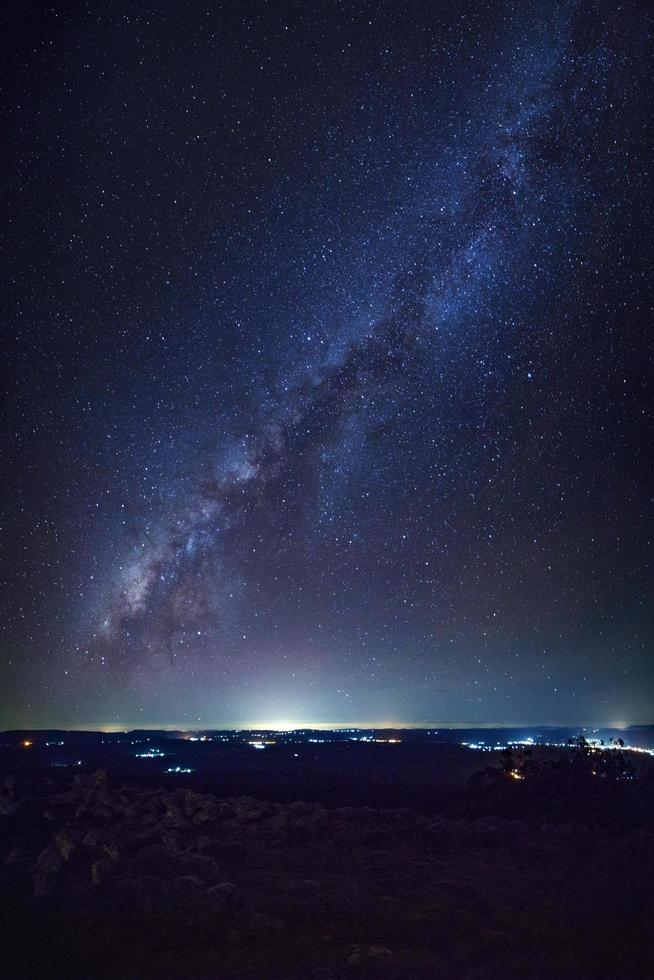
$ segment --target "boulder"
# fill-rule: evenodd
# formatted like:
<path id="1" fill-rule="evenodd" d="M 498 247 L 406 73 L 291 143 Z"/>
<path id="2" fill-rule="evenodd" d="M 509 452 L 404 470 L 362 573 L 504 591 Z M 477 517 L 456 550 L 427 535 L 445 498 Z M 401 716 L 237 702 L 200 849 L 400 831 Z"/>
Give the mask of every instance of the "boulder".
<path id="1" fill-rule="evenodd" d="M 26 862 L 26 858 L 25 854 L 21 848 L 15 845 L 9 852 L 5 858 L 3 863 L 3 867 L 7 868 L 20 867 L 24 866 Z"/>
<path id="2" fill-rule="evenodd" d="M 75 777 L 73 788 L 79 800 L 76 812 L 77 817 L 94 810 L 101 806 L 108 807 L 110 803 L 110 797 L 106 772 L 101 769 L 88 776 L 79 775 Z"/>
<path id="3" fill-rule="evenodd" d="M 108 857 L 103 857 L 95 861 L 91 868 L 91 878 L 94 884 L 98 885 L 110 878 L 116 873 L 116 864 Z"/>
<path id="4" fill-rule="evenodd" d="M 8 816 L 12 814 L 16 807 L 14 799 L 12 794 L 0 792 L 0 816 Z"/>
<path id="5" fill-rule="evenodd" d="M 143 873 L 158 876 L 168 876 L 175 873 L 179 866 L 176 853 L 160 844 L 149 844 L 135 853 L 133 860 L 135 867 Z"/>
<path id="6" fill-rule="evenodd" d="M 382 946 L 363 944 L 357 944 L 346 947 L 345 952 L 346 962 L 350 965 L 369 964 L 378 963 L 390 960 L 393 954 L 390 949 Z"/>
<path id="7" fill-rule="evenodd" d="M 120 845 L 114 840 L 106 841 L 102 846 L 102 850 L 112 861 L 117 862 L 120 856 Z"/>
<path id="8" fill-rule="evenodd" d="M 493 847 L 498 845 L 501 841 L 501 831 L 499 822 L 490 817 L 486 817 L 475 820 L 468 829 L 467 838 L 470 843 L 488 847 Z"/>
<path id="9" fill-rule="evenodd" d="M 111 809 L 105 805 L 101 805 L 94 808 L 92 812 L 93 821 L 107 825 L 113 821 L 113 815 Z"/>
<path id="10" fill-rule="evenodd" d="M 321 887 L 315 880 L 305 879 L 306 880 L 297 881 L 292 884 L 289 889 L 289 894 L 297 898 L 304 900 L 310 900 L 316 898 L 322 891 Z"/>
<path id="11" fill-rule="evenodd" d="M 216 815 L 219 820 L 234 820 L 237 816 L 237 812 L 234 806 L 227 802 L 224 801 L 217 804 Z"/>
<path id="12" fill-rule="evenodd" d="M 63 860 L 59 850 L 54 842 L 46 846 L 39 855 L 35 865 L 33 877 L 35 895 L 39 897 L 45 896 L 51 892 L 54 886 L 55 879 L 62 866 Z"/>
<path id="13" fill-rule="evenodd" d="M 68 861 L 73 851 L 77 846 L 79 839 L 79 834 L 76 830 L 69 828 L 62 828 L 55 836 L 55 844 L 64 861 Z"/>
<path id="14" fill-rule="evenodd" d="M 249 916 L 246 925 L 246 930 L 256 936 L 267 937 L 273 937 L 286 929 L 287 925 L 286 921 L 278 916 L 269 914 L 264 912 L 256 912 Z"/>
<path id="15" fill-rule="evenodd" d="M 209 855 L 188 851 L 177 854 L 177 861 L 179 868 L 183 870 L 185 874 L 191 874 L 203 879 L 215 882 L 220 879 L 220 874 L 219 869 L 215 861 Z"/>
<path id="16" fill-rule="evenodd" d="M 197 810 L 204 804 L 204 797 L 200 794 L 191 790 L 186 790 L 183 800 L 183 810 L 186 816 L 189 820 L 192 819 Z"/>
<path id="17" fill-rule="evenodd" d="M 109 842 L 113 839 L 113 835 L 110 832 L 103 828 L 92 827 L 82 839 L 82 846 L 88 849 L 92 850 L 100 848 L 104 844 Z"/>
<path id="18" fill-rule="evenodd" d="M 173 879 L 167 883 L 164 893 L 166 904 L 173 909 L 181 909 L 196 908 L 203 904 L 205 892 L 202 882 L 194 875 L 184 875 Z"/>
<path id="19" fill-rule="evenodd" d="M 219 816 L 219 811 L 218 804 L 214 801 L 204 801 L 194 813 L 192 819 L 193 825 L 199 825 L 211 822 L 217 820 Z"/>
<path id="20" fill-rule="evenodd" d="M 179 807 L 173 806 L 168 806 L 162 822 L 166 828 L 187 829 L 193 825 Z"/>
<path id="21" fill-rule="evenodd" d="M 207 892 L 207 896 L 211 899 L 213 905 L 221 910 L 232 906 L 235 900 L 237 891 L 236 887 L 233 883 L 225 881 L 210 887 Z"/>
<path id="22" fill-rule="evenodd" d="M 62 857 L 59 848 L 53 841 L 42 850 L 37 859 L 35 866 L 35 870 L 40 873 L 48 875 L 54 875 L 59 871 L 62 865 Z"/>

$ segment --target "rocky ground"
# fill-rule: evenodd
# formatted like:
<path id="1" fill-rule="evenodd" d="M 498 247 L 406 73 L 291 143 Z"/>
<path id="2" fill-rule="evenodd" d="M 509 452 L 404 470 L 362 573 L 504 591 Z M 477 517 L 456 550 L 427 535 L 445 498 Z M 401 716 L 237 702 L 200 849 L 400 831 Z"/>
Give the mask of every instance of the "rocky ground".
<path id="1" fill-rule="evenodd" d="M 643 830 L 618 835 L 572 823 L 536 826 L 494 817 L 477 819 L 425 816 L 404 809 L 328 808 L 313 803 L 271 804 L 246 797 L 223 799 L 177 787 L 120 786 L 99 772 L 60 781 L 48 776 L 0 780 L 0 934 L 1 977 L 133 980 L 219 980 L 223 978 L 441 978 L 445 980 L 629 978 L 654 976 L 654 963 L 647 925 L 654 910 L 650 889 L 654 834 Z"/>

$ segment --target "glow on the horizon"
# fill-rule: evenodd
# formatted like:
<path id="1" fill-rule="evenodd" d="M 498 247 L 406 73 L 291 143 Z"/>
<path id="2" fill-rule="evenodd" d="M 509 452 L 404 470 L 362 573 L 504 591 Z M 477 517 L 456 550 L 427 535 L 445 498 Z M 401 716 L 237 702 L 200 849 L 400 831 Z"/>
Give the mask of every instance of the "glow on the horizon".
<path id="1" fill-rule="evenodd" d="M 260 729 L 270 731 L 289 732 L 300 729 L 312 727 L 310 724 L 295 720 L 278 720 L 242 726 L 247 730 L 255 730 Z"/>
<path id="2" fill-rule="evenodd" d="M 194 727 L 190 726 L 187 719 L 178 722 L 139 718 L 125 720 L 119 723 L 98 722 L 78 723 L 61 722 L 44 730 L 57 730 L 99 732 L 109 734 L 119 734 L 137 730 L 178 732 L 190 735 L 200 731 L 253 731 L 260 730 L 286 732 L 311 729 L 329 731 L 365 729 L 370 730 L 442 730 L 550 728 L 583 727 L 583 723 L 573 726 L 551 721 L 525 721 L 487 722 L 470 720 L 460 721 L 440 720 L 402 721 L 385 718 L 372 720 L 341 721 L 312 721 L 288 719 L 227 722 L 221 719 L 205 719 Z M 609 723 L 594 722 L 585 727 L 626 730 L 633 724 L 651 724 L 647 721 L 629 722 L 623 720 Z"/>

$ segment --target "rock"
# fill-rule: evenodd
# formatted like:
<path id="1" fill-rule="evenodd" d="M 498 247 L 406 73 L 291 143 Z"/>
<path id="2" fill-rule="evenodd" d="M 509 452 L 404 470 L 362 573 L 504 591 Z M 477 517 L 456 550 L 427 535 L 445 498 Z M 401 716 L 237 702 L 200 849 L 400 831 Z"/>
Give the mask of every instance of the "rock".
<path id="1" fill-rule="evenodd" d="M 62 857 L 55 843 L 54 842 L 46 846 L 37 859 L 35 866 L 33 877 L 35 895 L 41 897 L 50 893 L 53 889 L 56 876 L 62 866 Z"/>
<path id="2" fill-rule="evenodd" d="M 285 839 L 288 846 L 291 847 L 307 842 L 315 835 L 315 829 L 312 821 L 303 817 L 299 817 L 291 820 L 287 825 L 285 829 Z"/>
<path id="3" fill-rule="evenodd" d="M 277 916 L 261 912 L 256 912 L 249 917 L 246 928 L 254 934 L 273 935 L 286 929 L 287 924 L 284 920 Z"/>
<path id="4" fill-rule="evenodd" d="M 55 844 L 64 861 L 68 861 L 73 851 L 76 847 L 79 839 L 79 834 L 75 831 L 68 828 L 63 828 L 55 835 Z"/>
<path id="5" fill-rule="evenodd" d="M 106 772 L 101 769 L 88 776 L 76 776 L 74 784 L 74 788 L 81 798 L 76 811 L 77 818 L 89 811 L 94 811 L 101 806 L 108 807 L 110 803 Z"/>
<path id="6" fill-rule="evenodd" d="M 154 901 L 163 895 L 164 884 L 158 876 L 146 875 L 138 879 Z"/>
<path id="7" fill-rule="evenodd" d="M 16 846 L 11 849 L 5 858 L 3 863 L 3 867 L 7 868 L 22 867 L 26 862 L 26 858 L 24 853 L 21 848 Z"/>
<path id="8" fill-rule="evenodd" d="M 43 897 L 47 895 L 52 891 L 54 883 L 54 876 L 37 872 L 33 875 L 34 891 L 34 895 L 37 897 Z"/>
<path id="9" fill-rule="evenodd" d="M 317 895 L 312 909 L 317 906 L 325 917 L 339 920 L 347 918 L 353 914 L 354 907 L 354 903 L 352 899 L 341 891 L 331 890 L 326 890 L 321 892 Z M 302 905 L 306 910 L 306 902 Z"/>
<path id="10" fill-rule="evenodd" d="M 113 835 L 108 831 L 102 828 L 93 828 L 82 838 L 82 846 L 89 849 L 95 849 L 99 848 L 106 843 L 110 843 L 113 839 Z"/>
<path id="11" fill-rule="evenodd" d="M 279 913 L 286 920 L 304 925 L 309 918 L 314 918 L 315 914 L 315 903 L 309 903 L 299 898 L 289 894 L 278 896 L 275 897 L 274 905 L 275 911 Z M 268 903 L 269 897 L 265 896 Z"/>
<path id="12" fill-rule="evenodd" d="M 564 824 L 560 824 L 557 828 L 557 833 L 559 837 L 565 840 L 575 842 L 576 844 L 587 843 L 590 835 L 588 828 L 573 821 Z"/>
<path id="13" fill-rule="evenodd" d="M 194 815 L 204 803 L 204 797 L 200 794 L 191 790 L 186 790 L 183 801 L 183 809 L 185 814 L 188 819 L 192 819 Z"/>
<path id="14" fill-rule="evenodd" d="M 387 830 L 380 828 L 372 828 L 363 832 L 360 839 L 363 846 L 370 848 L 387 848 L 393 844 L 393 835 Z"/>
<path id="15" fill-rule="evenodd" d="M 56 844 L 53 842 L 45 847 L 38 857 L 35 866 L 35 870 L 40 873 L 48 875 L 54 875 L 59 871 L 62 865 L 62 857 Z"/>
<path id="16" fill-rule="evenodd" d="M 113 834 L 102 828 L 94 828 L 85 835 L 82 841 L 82 846 L 89 850 L 102 850 L 112 861 L 118 861 L 121 849 Z"/>
<path id="17" fill-rule="evenodd" d="M 218 805 L 212 801 L 205 801 L 195 812 L 192 819 L 193 824 L 198 825 L 204 824 L 218 819 L 219 812 Z"/>
<path id="18" fill-rule="evenodd" d="M 183 852 L 177 856 L 177 861 L 179 866 L 185 873 L 194 875 L 208 880 L 215 881 L 219 880 L 220 874 L 217 864 L 212 858 L 205 854 L 201 854 L 193 852 Z"/>
<path id="19" fill-rule="evenodd" d="M 95 821 L 106 824 L 112 822 L 113 816 L 111 809 L 108 806 L 102 805 L 95 808 L 92 812 L 92 816 Z"/>
<path id="20" fill-rule="evenodd" d="M 654 857 L 654 835 L 643 828 L 632 830 L 622 838 L 624 848 L 632 853 L 639 855 L 644 862 L 651 862 Z"/>
<path id="21" fill-rule="evenodd" d="M 14 800 L 12 795 L 5 793 L 0 793 L 0 816 L 8 816 L 12 814 L 16 808 Z"/>
<path id="22" fill-rule="evenodd" d="M 102 849 L 104 852 L 112 861 L 117 862 L 120 856 L 120 847 L 116 841 L 112 840 L 103 844 Z"/>
<path id="23" fill-rule="evenodd" d="M 163 830 L 159 826 L 155 827 L 153 826 L 132 835 L 127 843 L 131 851 L 136 852 L 143 850 L 146 847 L 153 844 L 161 844 Z"/>
<path id="24" fill-rule="evenodd" d="M 170 805 L 166 810 L 163 820 L 164 825 L 168 828 L 187 829 L 191 827 L 192 825 L 183 812 L 178 808 Z"/>
<path id="25" fill-rule="evenodd" d="M 533 965 L 523 955 L 507 952 L 495 958 L 490 962 L 467 971 L 464 975 L 464 980 L 530 980 L 540 975 L 533 970 Z M 579 975 L 566 973 L 559 976 L 565 975 L 566 980 L 570 980 Z"/>
<path id="26" fill-rule="evenodd" d="M 435 820 L 428 824 L 424 831 L 424 839 L 426 844 L 435 851 L 445 850 L 451 847 L 453 843 L 453 835 L 451 827 L 447 821 L 441 819 Z"/>
<path id="27" fill-rule="evenodd" d="M 511 839 L 513 840 L 527 836 L 530 831 L 528 825 L 524 820 L 515 820 L 507 821 L 507 832 Z"/>
<path id="28" fill-rule="evenodd" d="M 102 883 L 115 874 L 116 866 L 114 862 L 108 857 L 104 857 L 95 861 L 91 868 L 91 877 L 94 884 L 97 885 Z"/>
<path id="29" fill-rule="evenodd" d="M 492 819 L 486 817 L 474 821 L 471 825 L 468 832 L 468 838 L 470 843 L 477 844 L 484 846 L 496 846 L 500 843 L 501 837 L 499 828 L 497 822 Z"/>
<path id="30" fill-rule="evenodd" d="M 206 895 L 211 899 L 213 904 L 221 910 L 232 906 L 234 902 L 237 890 L 235 885 L 230 882 L 222 882 L 209 888 Z"/>
<path id="31" fill-rule="evenodd" d="M 181 848 L 180 837 L 177 829 L 168 827 L 164 824 L 158 824 L 153 830 L 153 832 L 165 849 L 171 854 L 176 854 Z"/>
<path id="32" fill-rule="evenodd" d="M 392 952 L 388 948 L 376 945 L 356 944 L 347 947 L 345 951 L 346 957 L 346 962 L 350 965 L 378 962 L 389 960 L 392 956 Z"/>
<path id="33" fill-rule="evenodd" d="M 70 808 L 74 801 L 74 797 L 70 791 L 68 792 L 59 793 L 51 795 L 47 798 L 47 803 L 49 808 L 54 810 L 61 809 L 66 809 Z"/>
<path id="34" fill-rule="evenodd" d="M 318 896 L 322 890 L 320 885 L 314 880 L 307 879 L 298 882 L 294 882 L 289 889 L 289 894 L 297 898 L 307 900 L 312 899 Z"/>
<path id="35" fill-rule="evenodd" d="M 192 875 L 184 875 L 174 879 L 168 883 L 165 889 L 165 893 L 166 904 L 172 908 L 187 907 L 197 907 L 201 905 L 205 894 L 202 882 L 196 877 Z"/>
<path id="36" fill-rule="evenodd" d="M 323 810 L 318 804 L 316 804 L 300 800 L 289 804 L 286 811 L 294 816 L 306 816 L 315 814 L 317 810 Z"/>
<path id="37" fill-rule="evenodd" d="M 161 842 L 151 842 L 136 851 L 134 858 L 135 862 L 144 867 L 148 865 L 154 868 L 162 868 L 168 865 L 175 860 L 175 849 L 166 846 Z"/>

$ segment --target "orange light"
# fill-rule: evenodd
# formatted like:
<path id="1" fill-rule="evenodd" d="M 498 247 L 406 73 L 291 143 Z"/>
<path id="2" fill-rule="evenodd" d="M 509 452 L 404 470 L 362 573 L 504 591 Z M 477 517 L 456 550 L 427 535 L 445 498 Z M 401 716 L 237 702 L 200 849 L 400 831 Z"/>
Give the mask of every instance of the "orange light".
<path id="1" fill-rule="evenodd" d="M 34 743 L 30 740 L 26 739 L 21 742 L 23 747 L 27 748 L 31 747 Z"/>

